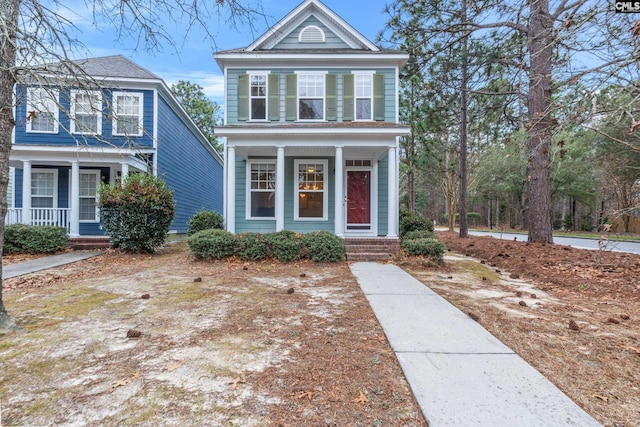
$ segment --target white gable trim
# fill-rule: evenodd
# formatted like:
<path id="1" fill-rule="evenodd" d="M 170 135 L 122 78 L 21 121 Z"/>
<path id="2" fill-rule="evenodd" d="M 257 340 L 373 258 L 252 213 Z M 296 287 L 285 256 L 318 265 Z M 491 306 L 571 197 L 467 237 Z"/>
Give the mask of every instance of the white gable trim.
<path id="1" fill-rule="evenodd" d="M 287 36 L 292 31 L 305 20 L 312 15 L 325 25 L 351 47 L 355 49 L 362 48 L 368 49 L 372 51 L 379 51 L 379 48 L 370 41 L 349 24 L 318 0 L 306 0 L 288 14 L 247 47 L 245 51 L 253 51 L 259 49 L 270 49 Z"/>

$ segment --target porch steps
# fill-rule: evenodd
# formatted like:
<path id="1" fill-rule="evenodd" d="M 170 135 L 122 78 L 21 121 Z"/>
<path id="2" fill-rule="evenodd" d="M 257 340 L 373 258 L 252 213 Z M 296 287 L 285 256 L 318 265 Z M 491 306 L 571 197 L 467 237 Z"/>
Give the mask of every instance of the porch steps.
<path id="1" fill-rule="evenodd" d="M 76 250 L 103 249 L 106 249 L 110 247 L 110 242 L 108 237 L 102 236 L 95 237 L 80 237 L 70 238 L 67 245 L 70 248 Z"/>
<path id="2" fill-rule="evenodd" d="M 345 238 L 344 243 L 347 261 L 384 261 L 391 260 L 391 255 L 400 250 L 400 243 L 399 239 L 376 238 Z"/>

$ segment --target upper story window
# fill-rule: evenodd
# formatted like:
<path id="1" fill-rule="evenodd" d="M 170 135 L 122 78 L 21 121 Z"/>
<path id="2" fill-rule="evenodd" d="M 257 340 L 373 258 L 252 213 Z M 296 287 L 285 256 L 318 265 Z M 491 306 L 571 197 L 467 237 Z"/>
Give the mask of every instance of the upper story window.
<path id="1" fill-rule="evenodd" d="M 301 30 L 299 34 L 298 41 L 302 43 L 325 43 L 325 35 L 324 31 L 320 28 L 314 25 L 310 25 Z"/>
<path id="2" fill-rule="evenodd" d="M 99 91 L 71 91 L 71 112 L 72 118 L 70 126 L 71 133 L 80 134 L 102 134 L 102 93 Z"/>
<path id="3" fill-rule="evenodd" d="M 354 73 L 355 93 L 355 120 L 370 121 L 372 120 L 373 90 L 373 73 Z"/>
<path id="4" fill-rule="evenodd" d="M 325 116 L 325 110 L 324 106 L 325 100 L 325 73 L 297 73 L 298 83 L 298 120 L 324 120 Z"/>
<path id="5" fill-rule="evenodd" d="M 259 74 L 250 74 L 250 120 L 267 120 L 267 73 L 261 73 Z"/>
<path id="6" fill-rule="evenodd" d="M 113 107 L 114 111 L 113 130 L 113 135 L 141 136 L 143 131 L 143 93 L 113 92 Z"/>
<path id="7" fill-rule="evenodd" d="M 51 133 L 58 133 L 58 91 L 54 89 L 35 87 L 31 87 L 27 89 L 26 132 Z"/>

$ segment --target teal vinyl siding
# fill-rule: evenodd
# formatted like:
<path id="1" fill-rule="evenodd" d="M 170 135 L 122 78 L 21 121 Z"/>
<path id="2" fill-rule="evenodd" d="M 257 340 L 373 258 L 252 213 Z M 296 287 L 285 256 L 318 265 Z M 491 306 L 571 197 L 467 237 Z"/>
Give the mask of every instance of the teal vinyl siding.
<path id="1" fill-rule="evenodd" d="M 335 183 L 335 177 L 333 173 L 329 173 L 329 188 L 325 195 L 328 199 L 328 221 L 294 221 L 294 184 L 295 180 L 294 167 L 294 160 L 298 158 L 311 159 L 327 159 L 327 157 L 285 157 L 285 202 L 284 225 L 285 229 L 297 232 L 304 233 L 322 230 L 333 232 L 334 228 L 335 195 L 334 191 Z M 235 205 L 236 233 L 249 232 L 255 232 L 266 233 L 275 231 L 275 219 L 260 220 L 254 219 L 246 220 L 247 195 L 246 188 L 246 173 L 247 163 L 240 157 L 236 155 L 235 196 Z M 335 158 L 328 158 L 328 170 L 333 171 L 335 167 Z M 263 156 L 259 159 L 268 159 Z"/>
<path id="2" fill-rule="evenodd" d="M 330 49 L 342 49 L 349 48 L 349 46 L 337 36 L 332 31 L 313 16 L 312 15 L 286 37 L 273 47 L 276 49 L 302 49 L 306 48 L 315 49 L 319 48 Z M 325 43 L 299 43 L 298 38 L 301 30 L 310 25 L 314 25 L 321 29 L 325 35 Z"/>
<path id="3" fill-rule="evenodd" d="M 346 75 L 351 75 L 352 71 L 365 70 L 354 66 L 353 70 L 349 68 L 309 69 L 305 68 L 305 71 L 328 71 L 329 75 L 335 75 L 335 117 L 339 120 L 353 120 L 353 113 L 349 114 L 344 108 L 344 98 L 345 90 L 344 81 Z M 228 71 L 227 78 L 228 83 L 227 90 L 227 120 L 229 124 L 237 123 L 245 118 L 240 116 L 239 107 L 239 77 L 246 74 L 246 69 L 233 69 Z M 376 74 L 384 75 L 384 121 L 395 122 L 396 116 L 396 96 L 395 69 L 375 69 Z M 280 121 L 286 120 L 291 121 L 295 120 L 297 115 L 293 115 L 294 110 L 287 115 L 287 76 L 293 76 L 295 70 L 290 68 L 274 68 L 267 71 L 271 74 L 280 76 L 279 85 Z M 294 92 L 289 99 L 293 103 L 291 108 L 297 109 L 297 98 Z M 275 116 L 271 116 L 272 121 L 279 121 Z M 334 116 L 330 114 L 329 119 L 334 121 Z M 274 102 L 274 98 L 270 98 L 269 103 Z M 354 108 L 351 103 L 350 112 Z"/>
<path id="4" fill-rule="evenodd" d="M 378 188 L 378 236 L 386 236 L 388 228 L 388 215 L 389 211 L 388 200 L 389 191 L 388 182 L 388 155 L 378 161 L 378 183 L 377 181 Z"/>

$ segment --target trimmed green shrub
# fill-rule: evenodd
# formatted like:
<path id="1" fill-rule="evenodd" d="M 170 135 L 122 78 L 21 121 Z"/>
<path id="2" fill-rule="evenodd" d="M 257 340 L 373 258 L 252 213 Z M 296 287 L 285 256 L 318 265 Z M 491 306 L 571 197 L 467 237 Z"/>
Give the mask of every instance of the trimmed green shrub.
<path id="1" fill-rule="evenodd" d="M 401 246 L 408 254 L 416 256 L 424 256 L 428 257 L 435 262 L 442 262 L 446 250 L 446 246 L 435 238 L 420 238 L 416 239 L 402 240 Z"/>
<path id="2" fill-rule="evenodd" d="M 101 219 L 106 230 L 110 236 L 111 246 L 128 251 L 153 253 L 164 241 L 175 213 L 175 202 L 173 198 L 173 192 L 162 179 L 149 174 L 136 174 L 129 174 L 121 186 L 119 182 L 112 184 L 101 184 L 99 191 L 99 206 Z"/>
<path id="3" fill-rule="evenodd" d="M 194 257 L 205 260 L 220 259 L 234 255 L 234 249 L 236 242 L 236 237 L 231 233 L 225 230 L 213 229 L 206 229 L 198 232 L 187 238 L 187 243 Z"/>
<path id="4" fill-rule="evenodd" d="M 271 256 L 283 262 L 289 262 L 300 258 L 300 254 L 303 243 L 302 239 L 294 232 L 287 230 L 283 230 L 278 232 L 269 233 L 265 235 L 265 239 L 267 242 L 269 248 L 270 256 Z"/>
<path id="5" fill-rule="evenodd" d="M 189 236 L 195 234 L 196 232 L 208 229 L 223 229 L 223 216 L 216 211 L 212 211 L 200 210 L 191 217 L 188 222 L 188 229 L 187 233 Z"/>
<path id="6" fill-rule="evenodd" d="M 401 239 L 407 232 L 412 231 L 419 231 L 424 230 L 433 231 L 434 229 L 433 222 L 430 220 L 414 212 L 404 209 L 400 211 L 399 225 L 399 229 L 400 237 Z"/>
<path id="7" fill-rule="evenodd" d="M 236 235 L 235 244 L 235 254 L 243 260 L 261 260 L 267 257 L 269 250 L 267 242 L 263 234 L 259 233 L 247 232 L 249 233 L 243 233 Z"/>
<path id="8" fill-rule="evenodd" d="M 62 227 L 48 226 L 33 226 L 20 224 L 6 226 L 5 230 L 3 250 L 6 253 L 27 253 L 31 254 L 42 253 L 49 253 L 62 250 L 67 247 L 68 237 L 66 228 Z"/>
<path id="9" fill-rule="evenodd" d="M 344 259 L 345 255 L 345 250 L 343 240 L 332 233 L 325 231 L 319 231 L 306 234 L 303 237 L 305 251 L 312 260 L 316 262 L 336 262 Z"/>
<path id="10" fill-rule="evenodd" d="M 434 232 L 433 231 L 425 230 L 417 230 L 415 231 L 410 231 L 404 234 L 403 239 L 404 240 L 413 240 L 423 238 L 430 238 L 434 239 L 437 238 Z"/>

